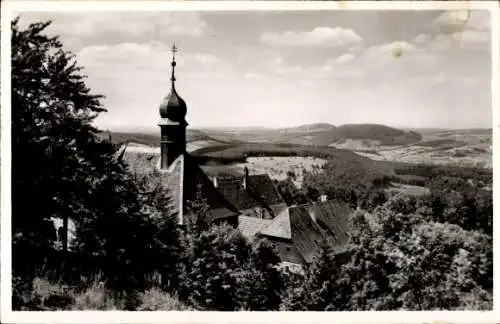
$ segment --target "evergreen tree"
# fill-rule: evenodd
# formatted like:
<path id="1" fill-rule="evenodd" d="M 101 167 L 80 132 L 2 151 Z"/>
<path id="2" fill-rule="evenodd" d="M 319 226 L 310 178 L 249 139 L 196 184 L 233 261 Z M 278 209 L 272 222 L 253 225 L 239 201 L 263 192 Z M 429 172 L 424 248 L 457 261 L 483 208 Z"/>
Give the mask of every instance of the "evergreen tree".
<path id="1" fill-rule="evenodd" d="M 323 241 L 319 252 L 306 272 L 305 278 L 302 285 L 293 290 L 291 295 L 287 299 L 284 307 L 289 310 L 298 311 L 317 311 L 332 310 L 330 305 L 335 305 L 332 307 L 338 307 L 337 303 L 340 302 L 341 295 L 343 292 L 337 289 L 338 284 L 341 280 L 340 275 L 340 266 L 336 261 L 331 246 L 327 241 Z"/>
<path id="2" fill-rule="evenodd" d="M 279 257 L 270 243 L 265 239 L 261 239 L 253 244 L 251 256 L 247 266 L 246 279 L 247 285 L 241 288 L 244 302 L 243 306 L 245 310 L 266 311 L 279 310 L 281 302 L 281 295 L 284 289 L 284 282 L 282 276 L 276 267 L 280 261 Z"/>
<path id="3" fill-rule="evenodd" d="M 43 262 L 55 238 L 51 217 L 61 217 L 66 225 L 69 217 L 79 223 L 88 211 L 88 201 L 94 193 L 96 183 L 102 180 L 113 152 L 110 144 L 99 140 L 97 136 L 97 131 L 91 124 L 96 115 L 104 111 L 100 103 L 101 96 L 91 94 L 77 65 L 73 55 L 63 49 L 62 43 L 55 37 L 48 37 L 42 33 L 51 22 L 31 24 L 26 30 L 19 29 L 19 18 L 15 18 L 11 24 L 12 36 L 12 161 L 12 220 L 13 242 L 13 269 L 15 273 L 19 271 L 32 271 L 32 266 L 38 266 Z M 67 239 L 63 245 L 67 248 Z"/>
<path id="4" fill-rule="evenodd" d="M 34 23 L 24 30 L 19 27 L 19 17 L 12 22 L 12 166 L 12 196 L 13 270 L 14 276 L 24 276 L 28 282 L 38 268 L 61 268 L 61 261 L 64 266 L 63 273 L 75 280 L 101 272 L 105 277 L 108 286 L 119 289 L 143 287 L 145 275 L 157 271 L 174 276 L 177 233 L 169 215 L 167 202 L 161 199 L 166 193 L 163 187 L 144 188 L 145 184 L 137 184 L 122 162 L 115 158 L 115 147 L 108 141 L 102 140 L 92 123 L 97 115 L 105 111 L 100 102 L 101 96 L 91 94 L 74 56 L 65 50 L 57 37 L 49 37 L 43 33 L 50 23 Z M 55 229 L 51 221 L 51 217 L 59 217 L 66 221 L 71 218 L 76 224 L 76 238 L 71 254 L 63 254 L 61 259 L 52 249 L 55 236 Z M 144 195 L 142 191 L 150 191 L 154 194 Z M 64 245 L 66 251 L 67 239 Z"/>
<path id="5" fill-rule="evenodd" d="M 226 224 L 213 225 L 196 236 L 190 236 L 186 252 L 185 267 L 186 274 L 182 281 L 180 294 L 181 298 L 185 299 L 198 308 L 209 310 L 232 311 L 240 309 L 243 304 L 240 290 L 246 288 L 246 275 L 244 266 L 249 258 L 251 252 L 251 248 L 239 231 Z"/>

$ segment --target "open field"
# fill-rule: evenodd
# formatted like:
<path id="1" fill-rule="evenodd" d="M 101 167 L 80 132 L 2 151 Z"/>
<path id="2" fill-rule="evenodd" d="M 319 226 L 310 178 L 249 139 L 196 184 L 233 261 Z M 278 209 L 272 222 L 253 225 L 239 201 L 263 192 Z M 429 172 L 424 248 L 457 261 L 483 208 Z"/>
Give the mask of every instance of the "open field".
<path id="1" fill-rule="evenodd" d="M 430 193 L 430 191 L 428 188 L 420 186 L 411 185 L 399 183 L 391 183 L 391 185 L 387 188 L 384 190 L 388 193 L 405 193 L 405 194 L 418 196 L 423 195 Z"/>
<path id="2" fill-rule="evenodd" d="M 420 142 L 409 145 L 401 146 L 382 146 L 376 147 L 372 146 L 368 147 L 359 146 L 349 148 L 360 154 L 375 160 L 395 161 L 413 163 L 426 163 L 463 166 L 476 167 L 485 167 L 492 168 L 492 134 L 490 130 L 475 130 L 441 131 L 425 133 Z M 375 152 L 368 152 L 368 148 Z M 335 146 L 337 147 L 348 148 L 344 146 Z"/>
<path id="3" fill-rule="evenodd" d="M 309 171 L 316 170 L 321 170 L 321 166 L 325 164 L 328 160 L 311 157 L 303 157 L 292 156 L 288 157 L 250 157 L 247 159 L 247 163 L 241 163 L 236 165 L 242 169 L 246 166 L 249 170 L 250 173 L 261 174 L 268 174 L 272 179 L 281 180 L 279 181 L 286 179 L 288 171 L 292 171 L 295 175 L 295 185 L 300 188 L 303 180 L 303 170 Z"/>

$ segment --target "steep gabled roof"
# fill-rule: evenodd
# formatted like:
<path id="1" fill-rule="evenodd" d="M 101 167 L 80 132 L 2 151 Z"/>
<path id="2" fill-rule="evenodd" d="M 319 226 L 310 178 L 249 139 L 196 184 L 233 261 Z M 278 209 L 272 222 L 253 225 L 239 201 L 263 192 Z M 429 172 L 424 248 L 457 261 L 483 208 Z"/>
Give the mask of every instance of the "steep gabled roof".
<path id="1" fill-rule="evenodd" d="M 277 215 L 269 225 L 261 230 L 260 234 L 267 236 L 280 238 L 285 239 L 291 239 L 292 237 L 291 225 L 290 224 L 289 208 L 285 208 L 278 216 Z"/>
<path id="2" fill-rule="evenodd" d="M 334 201 L 324 201 L 326 202 L 317 203 L 312 206 L 310 213 L 312 212 L 316 218 L 318 225 L 328 232 L 328 237 L 334 246 L 340 249 L 346 244 L 349 238 L 349 217 L 353 211 L 347 204 L 338 203 Z"/>
<path id="3" fill-rule="evenodd" d="M 244 176 L 230 176 L 216 177 L 217 181 L 217 189 L 224 197 L 224 198 L 240 211 L 247 210 L 258 207 L 265 209 L 270 218 L 277 215 L 286 208 L 286 204 L 279 193 L 268 175 L 258 175 L 248 176 L 247 181 L 247 186 L 245 189 Z"/>
<path id="4" fill-rule="evenodd" d="M 238 228 L 245 237 L 249 238 L 253 238 L 256 234 L 260 232 L 261 229 L 269 225 L 273 220 L 259 218 L 242 215 L 238 216 Z"/>
<path id="5" fill-rule="evenodd" d="M 274 184 L 269 175 L 265 174 L 260 174 L 258 175 L 249 175 L 248 178 L 247 188 L 254 197 L 256 199 L 262 202 L 268 206 L 276 205 L 285 203 Z"/>
<path id="6" fill-rule="evenodd" d="M 217 188 L 225 198 L 227 200 L 239 210 L 243 210 L 253 208 L 251 207 L 261 206 L 261 204 L 257 201 L 244 189 L 242 177 L 220 177 L 216 179 L 218 183 Z"/>
<path id="7" fill-rule="evenodd" d="M 309 213 L 309 206 L 306 205 L 289 208 L 292 237 L 292 241 L 294 245 L 303 257 L 306 262 L 311 262 L 319 249 L 324 236 L 321 229 L 315 221 L 311 217 Z"/>
<path id="8" fill-rule="evenodd" d="M 177 216 L 178 224 L 184 224 L 183 213 L 183 202 L 184 204 L 183 195 L 183 186 L 184 164 L 184 157 L 185 156 L 181 155 L 173 162 L 165 173 L 162 172 L 162 176 L 164 177 L 166 186 L 168 188 L 171 200 L 171 204 L 172 210 Z"/>
<path id="9" fill-rule="evenodd" d="M 348 241 L 349 221 L 350 216 L 353 211 L 349 206 L 333 201 L 322 202 L 298 206 L 289 208 L 290 219 L 292 235 L 292 241 L 307 262 L 311 262 L 314 256 L 319 250 L 322 240 L 325 239 L 331 242 L 334 248 L 335 252 L 343 252 Z"/>
<path id="10" fill-rule="evenodd" d="M 284 210 L 288 208 L 289 207 L 285 204 L 287 203 L 281 203 L 279 204 L 271 205 L 270 208 L 272 211 L 274 215 L 278 215 L 282 213 Z"/>
<path id="11" fill-rule="evenodd" d="M 177 201 L 177 206 L 182 206 L 182 213 L 185 214 L 187 212 L 185 202 L 194 201 L 201 198 L 206 200 L 206 202 L 210 208 L 208 213 L 209 221 L 210 221 L 222 218 L 233 217 L 240 214 L 237 208 L 227 201 L 223 196 L 214 186 L 196 162 L 187 154 L 183 154 L 170 166 L 174 166 L 178 159 L 180 160 L 183 166 L 181 176 L 181 180 L 176 186 L 182 191 L 181 200 Z M 179 179 L 178 175 L 172 175 L 175 179 Z M 186 224 L 183 219 L 180 224 Z"/>
<path id="12" fill-rule="evenodd" d="M 201 169 L 194 159 L 191 158 L 189 154 L 182 154 L 173 162 L 167 170 L 158 171 L 159 161 L 159 155 L 150 153 L 126 153 L 123 158 L 131 171 L 138 174 L 148 174 L 154 177 L 159 177 L 165 184 L 171 199 L 171 207 L 173 212 L 177 214 L 178 218 L 178 224 L 185 224 L 186 208 L 186 202 L 195 200 L 199 198 L 205 199 L 210 208 L 208 213 L 209 221 L 229 217 L 234 217 L 240 214 L 237 208 L 227 201 Z"/>

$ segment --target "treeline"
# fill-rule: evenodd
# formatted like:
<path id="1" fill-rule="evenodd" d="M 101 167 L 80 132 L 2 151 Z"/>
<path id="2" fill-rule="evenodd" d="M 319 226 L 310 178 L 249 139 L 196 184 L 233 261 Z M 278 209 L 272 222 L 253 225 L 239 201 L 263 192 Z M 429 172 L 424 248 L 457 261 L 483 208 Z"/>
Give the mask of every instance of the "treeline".
<path id="1" fill-rule="evenodd" d="M 338 158 L 347 161 L 352 160 L 367 159 L 350 151 L 326 146 L 319 146 L 282 143 L 242 143 L 225 146 L 220 146 L 203 148 L 192 153 L 198 155 L 221 159 L 238 160 L 248 157 L 285 156 L 284 157 L 292 156 L 311 157 L 326 159 Z"/>
<path id="2" fill-rule="evenodd" d="M 491 170 L 478 168 L 463 168 L 429 165 L 404 165 L 395 170 L 405 175 L 391 176 L 365 165 L 361 163 L 342 163 L 331 159 L 319 170 L 305 171 L 302 189 L 297 189 L 290 177 L 284 181 L 276 183 L 278 188 L 288 204 L 302 204 L 312 201 L 316 201 L 322 195 L 326 195 L 328 199 L 332 199 L 348 203 L 354 208 L 358 207 L 370 211 L 390 198 L 385 190 L 394 182 L 425 186 L 430 190 L 430 194 L 411 198 L 415 206 L 420 205 L 431 209 L 439 222 L 446 222 L 458 225 L 467 230 L 479 230 L 487 234 L 492 234 L 493 213 L 492 174 Z"/>
<path id="3" fill-rule="evenodd" d="M 284 309 L 300 311 L 313 311 L 407 310 L 491 310 L 493 306 L 492 301 L 492 241 L 491 236 L 475 231 L 467 231 L 456 225 L 429 220 L 417 213 L 404 214 L 393 210 L 390 204 L 378 207 L 371 213 L 359 211 L 354 215 L 347 261 L 341 262 L 335 258 L 330 246 L 325 244 L 319 255 L 307 270 L 304 276 L 290 285 L 283 300 Z"/>

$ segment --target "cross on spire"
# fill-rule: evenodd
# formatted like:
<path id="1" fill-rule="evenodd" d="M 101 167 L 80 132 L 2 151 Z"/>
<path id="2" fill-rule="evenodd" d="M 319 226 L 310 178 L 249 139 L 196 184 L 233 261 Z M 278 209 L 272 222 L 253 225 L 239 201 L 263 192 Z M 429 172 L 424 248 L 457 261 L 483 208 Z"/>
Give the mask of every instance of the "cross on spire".
<path id="1" fill-rule="evenodd" d="M 175 44 L 175 41 L 171 49 L 172 53 L 173 56 L 171 65 L 172 67 L 172 74 L 171 76 L 172 86 L 174 89 L 175 85 L 174 83 L 176 79 L 175 78 L 175 74 L 174 76 L 176 63 L 175 60 L 175 55 L 178 51 L 178 49 Z"/>
<path id="2" fill-rule="evenodd" d="M 172 48 L 171 49 L 173 55 L 173 59 L 175 62 L 175 54 L 178 52 L 178 48 L 176 46 L 174 41 Z"/>

